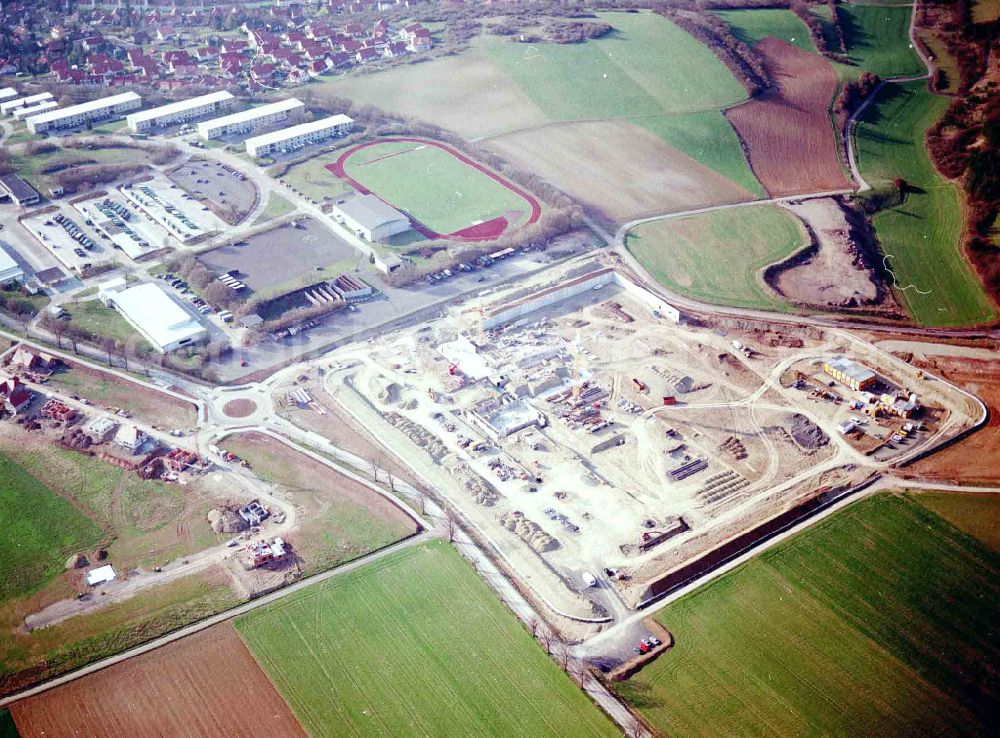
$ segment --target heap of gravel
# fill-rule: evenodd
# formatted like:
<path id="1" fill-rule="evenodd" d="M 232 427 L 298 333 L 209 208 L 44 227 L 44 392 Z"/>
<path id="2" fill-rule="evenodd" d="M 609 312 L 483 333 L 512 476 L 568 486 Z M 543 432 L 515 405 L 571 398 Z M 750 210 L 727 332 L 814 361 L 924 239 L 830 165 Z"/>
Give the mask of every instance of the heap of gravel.
<path id="1" fill-rule="evenodd" d="M 214 532 L 219 533 L 231 534 L 240 532 L 249 528 L 249 524 L 235 512 L 231 510 L 223 508 L 224 509 L 213 509 L 208 512 L 207 518 Z"/>
<path id="2" fill-rule="evenodd" d="M 802 414 L 792 414 L 789 432 L 793 438 L 801 447 L 809 449 L 815 449 L 829 444 L 829 438 L 822 429 Z"/>

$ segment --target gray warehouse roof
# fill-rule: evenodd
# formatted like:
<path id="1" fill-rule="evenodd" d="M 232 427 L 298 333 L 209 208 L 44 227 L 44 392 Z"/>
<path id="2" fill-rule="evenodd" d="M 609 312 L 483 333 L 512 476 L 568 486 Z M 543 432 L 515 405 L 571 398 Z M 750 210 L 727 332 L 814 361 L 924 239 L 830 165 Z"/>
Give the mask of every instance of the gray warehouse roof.
<path id="1" fill-rule="evenodd" d="M 17 174 L 10 173 L 0 177 L 0 185 L 13 197 L 18 200 L 25 200 L 39 197 L 39 193 L 30 185 Z"/>
<path id="2" fill-rule="evenodd" d="M 386 223 L 402 220 L 409 220 L 406 215 L 392 207 L 373 194 L 366 194 L 336 205 L 336 207 L 344 216 L 348 217 L 366 229 L 374 229 Z"/>

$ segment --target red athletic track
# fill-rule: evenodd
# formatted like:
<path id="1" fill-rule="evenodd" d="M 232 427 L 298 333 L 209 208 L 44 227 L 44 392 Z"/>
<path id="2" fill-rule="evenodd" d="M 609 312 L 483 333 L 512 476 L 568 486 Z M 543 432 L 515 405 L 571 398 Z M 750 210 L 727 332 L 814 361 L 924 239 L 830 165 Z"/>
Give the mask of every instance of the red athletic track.
<path id="1" fill-rule="evenodd" d="M 347 159 L 359 150 L 382 143 L 409 142 L 437 147 L 489 177 L 525 200 L 531 206 L 531 214 L 525 225 L 529 225 L 538 221 L 541 213 L 541 205 L 535 197 L 449 146 L 431 140 L 406 137 L 393 137 L 360 144 L 345 151 L 335 162 L 325 167 L 338 177 L 345 180 L 363 194 L 372 194 L 370 190 L 347 174 L 344 167 Z M 446 239 L 468 242 L 491 240 L 503 235 L 510 224 L 503 215 L 491 220 L 464 228 L 449 234 L 441 234 L 427 228 L 411 217 L 415 229 L 430 240 Z"/>

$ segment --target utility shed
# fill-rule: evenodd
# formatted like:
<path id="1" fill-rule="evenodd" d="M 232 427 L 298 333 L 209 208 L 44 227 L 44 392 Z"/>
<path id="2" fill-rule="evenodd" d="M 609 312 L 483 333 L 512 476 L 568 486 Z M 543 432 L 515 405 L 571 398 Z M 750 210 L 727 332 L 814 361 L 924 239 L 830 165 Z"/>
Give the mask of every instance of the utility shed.
<path id="1" fill-rule="evenodd" d="M 29 184 L 16 174 L 10 173 L 0 177 L 0 199 L 9 196 L 12 202 L 19 206 L 24 206 L 38 203 L 40 199 L 39 193 Z"/>
<path id="2" fill-rule="evenodd" d="M 86 579 L 88 586 L 95 586 L 111 582 L 116 579 L 116 573 L 111 565 L 107 565 L 92 570 L 87 573 Z"/>
<path id="3" fill-rule="evenodd" d="M 334 218 L 358 235 L 370 242 L 381 241 L 410 229 L 411 225 L 408 217 L 373 194 L 367 194 L 352 198 L 334 205 L 332 211 Z"/>

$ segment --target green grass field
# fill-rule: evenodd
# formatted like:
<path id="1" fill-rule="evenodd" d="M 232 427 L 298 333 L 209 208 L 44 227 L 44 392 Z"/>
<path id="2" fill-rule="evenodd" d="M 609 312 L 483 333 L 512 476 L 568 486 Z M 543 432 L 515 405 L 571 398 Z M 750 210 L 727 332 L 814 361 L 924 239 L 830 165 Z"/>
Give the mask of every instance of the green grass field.
<path id="1" fill-rule="evenodd" d="M 109 338 L 122 342 L 140 336 L 133 327 L 114 309 L 106 306 L 96 299 L 90 299 L 77 302 L 71 302 L 64 305 L 71 324 L 88 332 L 98 340 Z M 151 349 L 147 341 L 141 340 L 142 345 Z"/>
<path id="2" fill-rule="evenodd" d="M 281 178 L 284 182 L 314 201 L 320 203 L 327 199 L 334 199 L 348 191 L 324 166 L 333 162 L 338 158 L 339 152 L 327 154 L 322 154 L 292 166 Z"/>
<path id="3" fill-rule="evenodd" d="M 670 145 L 745 188 L 759 197 L 765 197 L 767 193 L 753 174 L 746 159 L 741 143 L 730 123 L 719 110 L 685 114 L 634 118 L 631 122 L 653 133 Z"/>
<path id="4" fill-rule="evenodd" d="M 521 212 L 521 218 L 512 220 L 514 224 L 524 223 L 530 213 L 530 204 L 521 196 L 440 148 L 411 142 L 383 142 L 356 152 L 345 162 L 345 173 L 394 206 L 404 211 L 425 226 L 441 234 L 449 234 L 472 225 L 478 221 L 487 221 L 513 210 Z"/>
<path id="5" fill-rule="evenodd" d="M 487 53 L 553 121 L 581 120 L 718 110 L 746 99 L 746 91 L 709 49 L 666 18 L 650 13 L 602 13 L 597 16 L 615 28 L 614 32 L 602 38 L 578 44 L 519 44 L 493 39 L 486 46 Z"/>
<path id="6" fill-rule="evenodd" d="M 296 209 L 294 205 L 281 195 L 272 192 L 269 196 L 266 206 L 254 222 L 255 225 L 263 223 L 291 213 Z"/>
<path id="7" fill-rule="evenodd" d="M 70 555 L 98 543 L 104 534 L 100 527 L 67 501 L 53 492 L 14 460 L 0 453 L 0 517 L 4 531 L 0 539 L 0 602 L 15 596 L 27 594 L 43 586 L 60 572 Z"/>
<path id="8" fill-rule="evenodd" d="M 1000 651 L 995 629 L 1000 613 L 1000 556 L 906 496 L 882 494 L 855 504 L 663 609 L 656 617 L 674 634 L 676 646 L 618 689 L 664 734 L 692 736 L 909 735 L 986 735 L 1000 704 L 1000 691 L 994 674 Z"/>
<path id="9" fill-rule="evenodd" d="M 920 75 L 926 71 L 915 50 L 910 47 L 908 31 L 912 10 L 912 5 L 895 6 L 857 5 L 843 4 L 840 9 L 850 59 L 862 70 L 872 71 L 883 78 L 901 76 Z"/>
<path id="10" fill-rule="evenodd" d="M 903 177 L 912 189 L 902 205 L 877 213 L 873 220 L 878 235 L 898 283 L 903 289 L 900 294 L 913 318 L 924 325 L 945 326 L 977 323 L 992 319 L 997 314 L 977 276 L 963 257 L 959 242 L 963 227 L 963 208 L 958 188 L 942 179 L 936 171 L 924 146 L 925 131 L 945 112 L 949 98 L 928 93 L 924 82 L 886 85 L 863 115 L 856 130 L 855 141 L 859 166 L 864 177 L 874 187 L 890 185 L 894 177 Z"/>
<path id="11" fill-rule="evenodd" d="M 762 205 L 722 210 L 680 218 L 674 218 L 640 225 L 631 232 L 626 241 L 627 249 L 659 283 L 681 294 L 716 304 L 786 310 L 786 304 L 766 288 L 760 275 L 762 269 L 789 256 L 806 243 L 806 233 L 795 217 L 777 206 Z"/>
<path id="12" fill-rule="evenodd" d="M 808 28 L 792 11 L 785 9 L 755 9 L 751 10 L 733 10 L 715 11 L 716 15 L 726 22 L 731 27 L 734 37 L 752 47 L 765 37 L 770 36 L 785 41 L 811 53 L 816 53 L 816 49 L 812 42 Z"/>
<path id="13" fill-rule="evenodd" d="M 534 642 L 530 635 L 448 543 L 437 541 L 397 553 L 379 562 L 328 581 L 236 620 L 235 626 L 304 727 L 313 737 L 410 735 L 435 736 L 615 736 L 621 734 Z"/>
<path id="14" fill-rule="evenodd" d="M 912 494 L 912 498 L 950 523 L 957 528 L 975 537 L 994 550 L 1000 552 L 1000 500 L 995 495 L 976 493 L 961 494 L 952 492 L 921 492 Z"/>
<path id="15" fill-rule="evenodd" d="M 2 709 L 0 712 L 0 738 L 20 738 L 19 733 L 13 719 L 8 710 Z"/>

